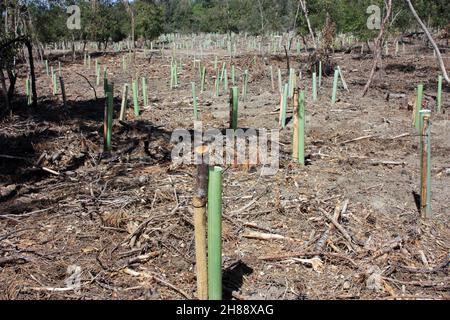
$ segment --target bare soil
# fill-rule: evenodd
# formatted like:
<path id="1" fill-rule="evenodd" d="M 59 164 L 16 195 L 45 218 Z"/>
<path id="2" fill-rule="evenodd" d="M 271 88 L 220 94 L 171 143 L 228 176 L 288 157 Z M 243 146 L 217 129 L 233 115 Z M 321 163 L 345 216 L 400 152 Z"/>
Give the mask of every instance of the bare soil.
<path id="1" fill-rule="evenodd" d="M 274 176 L 262 176 L 260 168 L 229 167 L 223 174 L 223 243 L 224 297 L 228 299 L 449 299 L 449 263 L 450 163 L 449 90 L 444 85 L 443 112 L 432 116 L 432 219 L 422 220 L 417 206 L 420 183 L 419 136 L 412 124 L 412 111 L 407 107 L 418 84 L 424 83 L 426 105 L 434 110 L 438 69 L 432 54 L 408 46 L 406 54 L 384 56 L 382 77 L 377 76 L 368 96 L 360 97 L 372 64 L 371 56 L 337 53 L 333 58 L 342 69 L 350 91 L 339 88 L 337 104 L 331 105 L 332 78 L 324 78 L 317 103 L 311 101 L 311 77 L 306 70 L 307 54 L 290 58 L 292 66 L 302 70 L 303 79 L 298 83 L 307 93 L 306 118 L 306 167 L 291 162 L 292 122 L 280 132 L 281 146 L 280 171 Z M 39 109 L 26 106 L 23 77 L 18 80 L 20 99 L 13 114 L 0 121 L 0 299 L 183 299 L 196 297 L 195 260 L 191 204 L 196 170 L 193 166 L 174 166 L 171 161 L 171 134 L 175 128 L 193 129 L 191 97 L 191 81 L 199 82 L 198 66 L 194 69 L 191 57 L 181 52 L 180 88 L 169 89 L 170 53 L 163 57 L 156 51 L 137 54 L 136 65 L 127 72 L 122 71 L 122 53 L 98 53 L 99 64 L 108 66 L 108 79 L 115 84 L 115 120 L 120 108 L 122 87 L 135 74 L 148 76 L 150 104 L 138 119 L 134 117 L 131 100 L 126 124 L 114 123 L 112 155 L 102 157 L 104 100 L 102 84 L 96 87 L 94 67 L 88 70 L 82 59 L 73 63 L 60 56 L 69 106 L 63 108 L 61 95 L 52 96 L 51 80 L 42 67 L 38 70 Z M 286 63 L 283 56 L 262 57 L 248 54 L 234 59 L 241 92 L 243 71 L 248 68 L 250 76 L 248 101 L 240 102 L 239 127 L 276 129 L 278 125 L 279 94 L 271 89 L 269 65 L 282 68 L 286 80 Z M 205 58 L 208 76 L 206 90 L 198 98 L 204 128 L 228 128 L 228 92 L 214 98 L 213 55 L 219 54 L 219 65 L 231 60 L 218 50 Z M 81 289 L 66 289 L 69 266 L 81 266 Z M 337 211 L 343 211 L 339 223 L 353 240 L 348 241 L 338 229 L 332 228 L 326 214 L 332 216 Z M 282 235 L 284 240 L 248 239 L 249 231 Z M 76 73 L 84 74 L 96 89 L 97 101 L 89 83 Z M 387 100 L 386 93 L 406 95 Z M 342 143 L 363 136 L 372 137 L 346 143 Z M 45 171 L 42 167 L 56 171 L 59 175 Z"/>

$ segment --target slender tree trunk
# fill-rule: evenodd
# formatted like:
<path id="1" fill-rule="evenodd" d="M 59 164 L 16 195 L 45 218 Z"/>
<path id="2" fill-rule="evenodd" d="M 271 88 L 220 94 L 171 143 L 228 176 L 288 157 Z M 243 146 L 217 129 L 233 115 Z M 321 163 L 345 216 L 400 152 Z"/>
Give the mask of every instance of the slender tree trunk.
<path id="1" fill-rule="evenodd" d="M 27 48 L 29 57 L 29 63 L 31 76 L 32 86 L 32 104 L 35 109 L 37 106 L 37 100 L 36 81 L 34 65 L 33 53 L 31 41 L 27 39 L 26 41 L 25 39 L 25 44 Z"/>
<path id="2" fill-rule="evenodd" d="M 364 88 L 362 95 L 364 97 L 367 93 L 373 80 L 374 75 L 377 67 L 381 60 L 383 37 L 385 29 L 385 26 L 391 14 L 392 10 L 392 0 L 388 0 L 387 5 L 386 15 L 383 20 L 380 27 L 380 31 L 378 36 L 376 40 L 375 40 L 373 52 L 374 56 L 374 60 L 372 69 L 367 82 Z"/>
<path id="3" fill-rule="evenodd" d="M 73 34 L 72 35 L 72 43 L 71 47 L 72 51 L 72 61 L 75 62 L 76 58 L 75 42 L 75 38 Z"/>
<path id="4" fill-rule="evenodd" d="M 296 31 L 297 21 L 301 6 L 301 1 L 299 1 L 296 12 L 295 19 L 294 17 L 293 29 L 294 33 Z"/>
<path id="5" fill-rule="evenodd" d="M 9 102 L 8 92 L 4 75 L 3 69 L 0 69 L 0 80 L 2 88 L 2 92 L 5 103 L 5 110 L 6 112 L 9 111 L 10 107 Z M 2 112 L 1 110 L 0 112 Z"/>
<path id="6" fill-rule="evenodd" d="M 299 0 L 307 22 L 308 27 L 313 43 L 315 49 L 317 49 L 317 45 L 312 27 L 308 16 L 308 12 L 307 7 L 306 0 Z"/>
<path id="7" fill-rule="evenodd" d="M 127 11 L 129 13 L 131 21 L 131 39 L 132 43 L 131 48 L 134 53 L 135 45 L 135 18 L 134 11 L 130 4 L 128 0 L 123 0 Z"/>
<path id="8" fill-rule="evenodd" d="M 262 4 L 260 0 L 258 0 L 258 5 L 260 13 L 261 21 L 261 34 L 264 34 L 265 24 L 264 26 L 264 21 L 263 8 Z"/>
<path id="9" fill-rule="evenodd" d="M 8 100 L 11 101 L 15 91 L 15 87 L 17 78 L 13 73 L 12 70 L 8 69 L 7 68 L 7 72 L 9 80 L 8 96 Z"/>
<path id="10" fill-rule="evenodd" d="M 407 3 L 413 15 L 419 24 L 426 35 L 428 40 L 432 45 L 436 53 L 436 56 L 439 62 L 440 68 L 442 72 L 443 76 L 448 84 L 450 84 L 450 80 L 444 63 L 442 57 L 441 53 L 438 47 L 432 37 L 429 31 L 421 19 L 418 15 L 415 9 L 410 0 L 405 0 Z"/>
<path id="11" fill-rule="evenodd" d="M 5 34 L 8 34 L 8 5 L 7 0 L 4 0 L 5 8 Z"/>

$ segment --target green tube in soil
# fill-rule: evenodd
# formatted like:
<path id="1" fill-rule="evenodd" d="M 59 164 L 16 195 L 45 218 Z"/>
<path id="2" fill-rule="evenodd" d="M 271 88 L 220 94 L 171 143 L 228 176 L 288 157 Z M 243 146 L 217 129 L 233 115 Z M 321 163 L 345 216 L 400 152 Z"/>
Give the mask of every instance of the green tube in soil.
<path id="1" fill-rule="evenodd" d="M 172 90 L 174 86 L 174 70 L 173 63 L 172 61 L 170 72 L 170 89 Z"/>
<path id="2" fill-rule="evenodd" d="M 417 130 L 420 130 L 420 111 L 422 110 L 423 92 L 423 86 L 421 83 L 417 88 L 416 104 L 415 113 L 415 126 Z"/>
<path id="3" fill-rule="evenodd" d="M 437 112 L 441 112 L 442 102 L 442 83 L 443 79 L 442 75 L 439 75 L 438 78 L 437 98 Z"/>
<path id="4" fill-rule="evenodd" d="M 147 107 L 148 105 L 148 95 L 147 80 L 144 76 L 142 79 L 142 91 L 143 97 L 144 107 Z"/>
<path id="5" fill-rule="evenodd" d="M 299 164 L 305 165 L 305 93 L 302 89 L 299 94 L 298 113 L 298 140 L 297 138 L 298 146 L 298 158 Z"/>
<path id="6" fill-rule="evenodd" d="M 317 83 L 316 74 L 317 73 L 313 72 L 313 100 L 315 103 L 317 100 Z"/>
<path id="7" fill-rule="evenodd" d="M 238 122 L 238 102 L 239 98 L 238 91 L 238 87 L 232 87 L 232 121 L 231 126 L 233 130 L 237 130 Z"/>
<path id="8" fill-rule="evenodd" d="M 282 108 L 282 118 L 281 120 L 282 128 L 285 128 L 286 126 L 286 121 L 287 103 L 289 91 L 289 85 L 287 84 L 285 84 L 283 95 Z"/>
<path id="9" fill-rule="evenodd" d="M 52 86 L 53 94 L 54 95 L 56 95 L 55 82 L 55 75 L 53 71 L 51 71 Z"/>
<path id="10" fill-rule="evenodd" d="M 25 88 L 26 86 L 25 90 L 26 88 L 26 95 L 27 97 L 30 95 L 29 86 L 30 81 L 28 76 L 26 79 Z"/>
<path id="11" fill-rule="evenodd" d="M 106 98 L 105 117 L 105 126 L 106 124 L 105 133 L 105 143 L 104 148 L 105 152 L 107 152 L 111 151 L 112 147 L 111 146 L 112 134 L 113 112 L 113 95 L 112 91 L 108 90 L 106 94 Z"/>
<path id="12" fill-rule="evenodd" d="M 49 75 L 49 69 L 48 60 L 45 60 L 46 73 L 48 77 Z"/>
<path id="13" fill-rule="evenodd" d="M 224 91 L 227 92 L 228 90 L 228 80 L 227 69 L 225 69 L 224 72 L 223 82 L 224 84 Z"/>
<path id="14" fill-rule="evenodd" d="M 140 110 L 138 100 L 138 90 L 137 81 L 135 80 L 133 80 L 132 87 L 133 100 L 135 116 L 138 117 L 140 114 Z"/>
<path id="15" fill-rule="evenodd" d="M 318 87 L 321 88 L 322 82 L 322 63 L 323 62 L 319 61 L 319 72 L 318 83 Z"/>
<path id="16" fill-rule="evenodd" d="M 100 71 L 99 67 L 96 67 L 96 85 L 99 86 L 100 84 Z"/>
<path id="17" fill-rule="evenodd" d="M 30 81 L 29 77 L 27 77 L 25 85 L 26 89 L 27 102 L 29 106 L 31 103 L 31 96 L 30 91 L 31 93 L 30 86 Z"/>
<path id="18" fill-rule="evenodd" d="M 222 300 L 222 168 L 218 167 L 214 167 L 209 169 L 208 190 L 208 241 L 208 294 L 209 300 Z"/>
<path id="19" fill-rule="evenodd" d="M 295 80 L 294 79 L 295 74 L 294 69 L 291 68 L 289 71 L 289 98 L 291 98 L 293 97 L 294 85 Z"/>
<path id="20" fill-rule="evenodd" d="M 52 75 L 53 81 L 53 89 L 54 95 L 57 95 L 58 90 L 57 79 L 56 72 L 53 72 L 53 77 Z"/>
<path id="21" fill-rule="evenodd" d="M 427 129 L 424 133 L 425 136 L 420 138 L 420 151 L 421 159 L 420 163 L 421 169 L 421 189 L 424 184 L 423 178 L 426 180 L 426 195 L 425 199 L 421 199 L 421 203 L 425 201 L 424 205 L 421 204 L 421 208 L 424 208 L 426 217 L 430 218 L 432 213 L 431 204 L 431 123 L 429 120 Z M 431 110 L 422 110 L 419 115 L 420 119 L 419 121 L 420 125 L 420 133 L 422 134 L 425 115 L 428 119 L 431 115 Z M 426 164 L 425 166 L 423 155 L 425 151 L 426 155 Z M 421 192 L 422 195 L 422 189 Z"/>
<path id="22" fill-rule="evenodd" d="M 193 105 L 194 118 L 195 120 L 199 120 L 198 113 L 197 99 L 196 94 L 196 86 L 195 82 L 192 82 L 191 85 L 192 85 L 192 89 Z"/>
<path id="23" fill-rule="evenodd" d="M 235 78 L 235 67 L 236 66 L 232 65 L 231 72 L 232 85 L 234 86 L 236 85 Z"/>
<path id="24" fill-rule="evenodd" d="M 334 104 L 336 103 L 337 85 L 338 81 L 339 71 L 340 70 L 336 69 L 334 75 L 332 97 L 332 104 Z"/>
<path id="25" fill-rule="evenodd" d="M 221 83 L 224 79 L 224 76 L 226 68 L 226 63 L 224 62 L 222 66 L 221 72 L 220 75 L 220 81 Z"/>
<path id="26" fill-rule="evenodd" d="M 175 63 L 174 66 L 174 83 L 175 87 L 178 87 L 178 70 L 177 63 Z"/>

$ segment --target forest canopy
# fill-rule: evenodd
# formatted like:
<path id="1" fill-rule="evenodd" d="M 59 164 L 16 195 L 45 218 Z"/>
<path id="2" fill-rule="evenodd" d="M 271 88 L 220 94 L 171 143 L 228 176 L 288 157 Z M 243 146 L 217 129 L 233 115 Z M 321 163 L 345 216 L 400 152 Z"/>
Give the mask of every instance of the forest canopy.
<path id="1" fill-rule="evenodd" d="M 309 31 L 299 0 L 128 0 L 32 0 L 4 0 L 0 3 L 2 26 L 6 26 L 5 17 L 19 13 L 30 18 L 32 31 L 40 42 L 47 43 L 68 40 L 79 40 L 103 42 L 127 39 L 132 33 L 131 13 L 133 15 L 135 39 L 153 40 L 163 33 L 193 33 L 208 32 L 212 33 L 243 32 L 255 35 L 294 31 L 301 35 L 307 35 Z M 320 31 L 328 14 L 334 24 L 338 33 L 350 33 L 361 39 L 373 38 L 376 34 L 376 30 L 369 30 L 366 25 L 368 17 L 367 9 L 371 4 L 384 8 L 384 0 L 304 0 L 313 30 Z M 413 3 L 419 14 L 430 28 L 443 28 L 450 20 L 450 3 L 446 0 L 415 0 Z M 394 1 L 393 16 L 389 31 L 398 33 L 417 28 L 417 24 L 404 1 Z M 66 23 L 69 16 L 65 9 L 73 4 L 80 8 L 81 28 L 77 30 L 68 30 Z M 16 34 L 24 34 L 27 27 L 16 20 L 14 27 Z"/>

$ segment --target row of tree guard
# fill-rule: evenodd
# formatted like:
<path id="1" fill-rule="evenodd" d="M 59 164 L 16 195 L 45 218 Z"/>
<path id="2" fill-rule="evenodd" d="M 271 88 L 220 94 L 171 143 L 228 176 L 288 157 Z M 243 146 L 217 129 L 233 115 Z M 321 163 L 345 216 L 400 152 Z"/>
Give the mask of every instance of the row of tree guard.
<path id="1" fill-rule="evenodd" d="M 222 168 L 215 166 L 210 166 L 204 163 L 198 165 L 196 194 L 193 199 L 195 232 L 198 299 L 221 300 L 222 294 Z M 289 81 L 281 87 L 281 73 L 279 69 L 280 111 L 280 124 L 281 128 L 286 128 L 286 114 L 288 101 L 292 101 L 293 111 L 293 129 L 292 160 L 302 165 L 305 165 L 305 91 L 298 89 L 295 69 L 290 69 L 289 74 Z M 413 124 L 419 132 L 420 140 L 421 213 L 424 218 L 431 217 L 431 110 L 422 110 L 423 94 L 423 85 L 418 85 L 416 93 L 416 99 Z M 108 152 L 112 150 L 113 107 L 114 101 L 114 84 L 108 80 L 105 66 L 103 81 L 105 100 L 104 133 L 104 150 Z M 238 130 L 239 88 L 233 85 L 230 89 L 230 129 Z M 341 70 L 338 66 L 335 71 L 333 81 L 332 104 L 336 103 L 336 96 L 338 79 L 341 78 L 344 88 L 348 89 Z M 119 120 L 125 120 L 128 96 L 128 84 L 124 84 Z M 317 101 L 317 88 L 321 86 L 321 65 L 319 65 L 319 78 L 314 71 L 312 75 L 313 86 L 312 95 L 312 101 Z M 46 59 L 45 63 L 47 75 L 52 77 L 53 93 L 55 96 L 58 90 L 56 73 Z M 134 110 L 137 117 L 140 113 L 138 98 L 138 80 L 133 80 L 132 85 Z M 440 113 L 442 105 L 442 76 L 438 76 L 436 111 Z M 171 89 L 178 85 L 177 63 L 172 59 L 171 70 Z M 198 121 L 199 117 L 195 82 L 191 82 L 192 88 L 194 119 Z M 142 77 L 142 98 L 144 105 L 148 106 L 148 85 L 147 78 Z M 215 87 L 225 82 L 226 74 L 226 67 L 225 62 L 222 66 L 221 73 L 217 72 Z M 209 151 L 207 145 L 196 148 L 196 156 L 201 157 Z M 59 62 L 59 76 L 61 91 L 65 103 L 64 83 L 61 74 L 61 66 Z M 243 90 L 247 95 L 248 70 L 244 73 Z M 30 102 L 30 79 L 26 78 L 26 92 Z M 97 80 L 100 76 L 100 65 L 96 59 L 95 66 Z M 84 58 L 84 64 L 90 67 L 90 55 Z M 205 66 L 200 69 L 200 77 L 204 80 L 205 74 Z M 272 88 L 274 88 L 273 70 L 271 66 L 271 74 Z M 232 65 L 232 83 L 235 84 L 234 69 Z M 204 81 L 200 87 L 204 90 Z M 215 65 L 218 71 L 217 62 L 216 58 Z"/>

